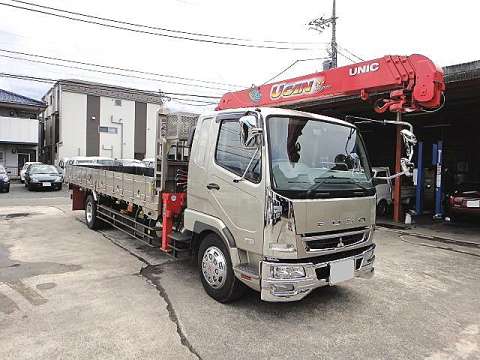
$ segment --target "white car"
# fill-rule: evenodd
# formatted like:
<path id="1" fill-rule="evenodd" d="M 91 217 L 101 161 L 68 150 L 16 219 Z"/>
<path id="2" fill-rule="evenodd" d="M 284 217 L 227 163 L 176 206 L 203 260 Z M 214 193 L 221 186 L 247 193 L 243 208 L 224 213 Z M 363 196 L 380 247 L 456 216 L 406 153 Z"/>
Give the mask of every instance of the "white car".
<path id="1" fill-rule="evenodd" d="M 129 167 L 136 167 L 143 168 L 147 167 L 145 163 L 143 161 L 135 159 L 117 159 L 113 162 L 118 166 Z"/>
<path id="2" fill-rule="evenodd" d="M 29 165 L 34 164 L 43 164 L 40 162 L 25 162 L 23 167 L 22 168 L 20 172 L 20 175 L 21 183 L 24 183 L 25 179 L 25 173 Z"/>
<path id="3" fill-rule="evenodd" d="M 74 165 L 72 166 L 78 165 L 82 166 L 80 165 L 107 166 L 111 166 L 114 164 L 114 160 L 112 158 L 95 156 L 86 157 L 82 157 L 78 156 L 78 157 L 67 158 L 60 160 L 59 164 L 58 164 L 60 168 L 65 168 L 66 165 Z"/>
<path id="4" fill-rule="evenodd" d="M 391 179 L 381 179 L 390 177 L 390 171 L 388 167 L 373 167 L 374 179 L 373 179 L 376 190 L 377 206 L 377 216 L 385 216 L 393 202 L 393 187 L 394 181 Z M 407 205 L 412 205 L 415 198 L 415 186 L 401 185 L 401 200 L 402 204 Z"/>

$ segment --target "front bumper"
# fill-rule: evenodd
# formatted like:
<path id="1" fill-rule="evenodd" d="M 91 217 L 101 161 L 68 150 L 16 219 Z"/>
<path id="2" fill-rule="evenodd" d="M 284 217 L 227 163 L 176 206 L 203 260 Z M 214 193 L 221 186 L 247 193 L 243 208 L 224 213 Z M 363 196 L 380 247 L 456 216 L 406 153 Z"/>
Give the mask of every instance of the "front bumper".
<path id="1" fill-rule="evenodd" d="M 272 267 L 280 265 L 293 265 L 290 263 L 281 264 L 283 263 L 263 261 L 262 266 L 261 299 L 270 302 L 288 302 L 300 300 L 309 294 L 313 289 L 331 284 L 329 274 L 330 264 L 336 261 L 348 259 L 353 259 L 354 265 L 354 277 L 371 278 L 374 274 L 374 268 L 373 266 L 375 258 L 374 252 L 375 243 L 360 254 L 335 260 L 316 263 L 311 262 L 307 263 L 295 263 L 294 265 L 299 265 L 304 267 L 306 276 L 302 278 L 292 279 L 276 279 L 272 278 Z"/>
<path id="2" fill-rule="evenodd" d="M 29 187 L 39 189 L 43 188 L 44 189 L 57 189 L 61 187 L 62 186 L 62 182 L 45 181 L 41 181 L 39 182 L 29 182 Z M 44 186 L 43 183 L 50 183 L 50 186 Z"/>

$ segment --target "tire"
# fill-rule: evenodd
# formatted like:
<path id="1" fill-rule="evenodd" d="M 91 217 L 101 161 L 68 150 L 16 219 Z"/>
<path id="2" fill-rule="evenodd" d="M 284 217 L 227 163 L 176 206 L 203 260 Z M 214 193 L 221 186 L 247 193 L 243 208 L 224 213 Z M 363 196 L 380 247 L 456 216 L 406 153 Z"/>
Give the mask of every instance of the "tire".
<path id="1" fill-rule="evenodd" d="M 28 190 L 29 191 L 33 191 L 33 189 L 30 185 L 29 183 L 27 186 L 26 184 L 26 186 Z"/>
<path id="2" fill-rule="evenodd" d="M 94 198 L 91 194 L 87 196 L 85 203 L 85 218 L 86 224 L 90 229 L 94 230 L 100 227 L 100 221 L 96 216 L 97 208 L 97 204 Z"/>
<path id="3" fill-rule="evenodd" d="M 210 233 L 201 241 L 198 254 L 198 262 L 199 274 L 204 288 L 208 295 L 217 301 L 223 303 L 231 302 L 241 297 L 244 293 L 245 287 L 234 275 L 233 269 L 229 253 L 224 243 L 216 234 Z"/>
<path id="4" fill-rule="evenodd" d="M 387 213 L 388 205 L 386 200 L 384 199 L 383 199 L 377 204 L 377 208 L 376 212 L 377 216 L 385 216 Z"/>
<path id="5" fill-rule="evenodd" d="M 8 187 L 7 187 L 5 192 L 8 193 L 9 193 L 10 187 L 9 185 Z"/>
<path id="6" fill-rule="evenodd" d="M 62 190 L 62 185 L 60 185 L 57 189 L 56 187 L 56 191 L 58 191 Z"/>

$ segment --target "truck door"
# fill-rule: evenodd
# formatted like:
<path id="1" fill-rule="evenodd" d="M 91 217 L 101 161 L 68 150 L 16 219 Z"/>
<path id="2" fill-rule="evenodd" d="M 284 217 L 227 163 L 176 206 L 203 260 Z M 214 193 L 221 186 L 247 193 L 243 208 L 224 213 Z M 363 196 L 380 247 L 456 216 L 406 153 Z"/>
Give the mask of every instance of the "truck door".
<path id="1" fill-rule="evenodd" d="M 235 118 L 225 118 L 212 124 L 214 134 L 217 134 L 216 138 L 211 138 L 212 146 L 206 185 L 208 192 L 211 209 L 216 213 L 212 215 L 222 220 L 234 237 L 237 247 L 245 250 L 261 252 L 263 245 L 265 183 L 262 160 L 262 148 L 258 150 L 245 148 L 240 140 L 240 128 L 237 115 Z M 254 158 L 244 180 L 237 182 L 233 181 L 242 176 L 253 156 Z"/>

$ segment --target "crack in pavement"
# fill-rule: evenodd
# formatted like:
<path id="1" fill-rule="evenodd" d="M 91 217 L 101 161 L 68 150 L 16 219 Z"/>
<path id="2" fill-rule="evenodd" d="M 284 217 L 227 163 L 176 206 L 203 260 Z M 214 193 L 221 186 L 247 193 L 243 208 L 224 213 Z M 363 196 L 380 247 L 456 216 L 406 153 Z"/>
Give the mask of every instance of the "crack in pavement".
<path id="1" fill-rule="evenodd" d="M 199 354 L 195 349 L 186 336 L 177 315 L 172 303 L 168 296 L 166 291 L 161 284 L 159 275 L 163 272 L 161 268 L 164 264 L 155 266 L 149 265 L 141 269 L 140 274 L 148 280 L 158 291 L 160 296 L 167 304 L 167 309 L 169 316 L 170 320 L 176 324 L 177 335 L 179 335 L 181 343 L 184 346 L 193 354 L 199 359 L 202 360 L 201 356 Z"/>
<path id="2" fill-rule="evenodd" d="M 166 291 L 160 283 L 160 279 L 158 275 L 162 273 L 161 266 L 177 261 L 176 258 L 159 265 L 152 265 L 144 258 L 122 245 L 106 234 L 100 231 L 98 231 L 101 235 L 112 243 L 136 258 L 147 266 L 141 268 L 138 274 L 145 278 L 147 282 L 148 282 L 156 288 L 160 296 L 165 302 L 167 306 L 166 308 L 170 319 L 176 326 L 176 330 L 182 345 L 184 346 L 194 355 L 200 360 L 202 359 L 198 352 L 194 348 L 186 336 L 177 315 L 173 305 Z M 78 222 L 85 223 L 79 219 L 76 218 Z"/>

